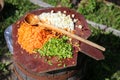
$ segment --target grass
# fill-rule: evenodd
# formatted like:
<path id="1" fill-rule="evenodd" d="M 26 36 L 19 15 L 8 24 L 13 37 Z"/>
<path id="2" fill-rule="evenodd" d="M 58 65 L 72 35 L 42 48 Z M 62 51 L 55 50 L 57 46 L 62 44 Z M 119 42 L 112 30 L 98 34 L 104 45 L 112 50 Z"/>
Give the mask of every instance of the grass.
<path id="1" fill-rule="evenodd" d="M 120 69 L 120 58 L 119 60 L 120 56 L 120 52 L 119 48 L 120 42 L 119 44 L 120 38 L 115 36 L 111 33 L 105 33 L 99 30 L 93 29 L 92 30 L 92 34 L 90 38 L 88 39 L 90 40 L 99 44 L 100 44 L 106 48 L 106 50 L 107 51 L 103 52 L 105 56 L 105 60 L 100 61 L 96 61 L 92 59 L 88 59 L 88 65 L 87 70 L 86 74 L 87 73 L 84 80 L 119 80 L 120 78 L 120 74 L 119 76 L 120 72 L 119 73 Z M 115 74 L 117 75 L 114 75 Z"/>
<path id="2" fill-rule="evenodd" d="M 70 5 L 69 0 L 42 0 L 45 2 L 50 4 L 54 6 L 61 5 L 67 7 L 71 7 L 71 3 Z"/>
<path id="3" fill-rule="evenodd" d="M 90 27 L 92 32 L 92 35 L 89 37 L 89 41 L 90 40 L 105 47 L 106 49 L 106 51 L 102 53 L 105 55 L 105 60 L 97 61 L 87 56 L 86 55 L 87 63 L 87 68 L 85 78 L 82 80 L 120 80 L 120 51 L 119 47 L 120 43 L 120 38 L 115 36 L 111 33 L 106 33 L 100 30 Z M 34 5 L 27 0 L 5 0 L 5 6 L 3 10 L 0 14 L 0 46 L 0 61 L 5 56 L 9 54 L 8 52 L 9 52 L 6 46 L 6 43 L 4 37 L 4 30 L 10 25 L 15 22 L 22 16 L 27 12 L 31 10 L 39 8 L 39 7 Z M 9 73 L 8 66 L 7 62 L 5 63 L 0 62 L 0 80 L 4 80 Z M 111 22 L 111 24 L 114 24 L 114 22 Z M 66 0 L 64 1 L 68 2 Z M 53 0 L 48 0 L 51 1 Z M 114 12 L 114 7 L 113 10 Z M 113 14 L 112 12 L 111 14 Z"/>
<path id="4" fill-rule="evenodd" d="M 3 64 L 2 59 L 6 57 L 6 55 L 9 55 L 10 54 L 6 46 L 6 42 L 4 38 L 4 31 L 7 27 L 15 22 L 22 16 L 27 12 L 31 10 L 33 10 L 39 8 L 41 7 L 39 7 L 34 5 L 30 2 L 28 1 L 30 0 L 21 0 L 23 1 L 19 0 L 3 0 L 5 1 L 5 5 L 3 10 L 4 11 L 0 12 L 0 40 L 1 38 L 0 43 L 0 62 L 1 60 L 0 65 L 0 80 L 2 80 L 7 77 L 5 76 L 8 75 L 10 72 L 8 68 L 8 64 L 7 63 L 9 62 L 4 62 Z"/>
<path id="5" fill-rule="evenodd" d="M 112 3 L 107 3 L 100 1 L 99 2 L 95 0 L 91 0 L 87 1 L 86 0 L 82 0 L 81 3 L 80 3 L 77 11 L 84 15 L 86 18 L 87 19 L 95 22 L 98 23 L 106 25 L 109 27 L 110 27 L 120 30 L 119 23 L 120 25 L 120 7 L 119 7 L 116 5 Z"/>

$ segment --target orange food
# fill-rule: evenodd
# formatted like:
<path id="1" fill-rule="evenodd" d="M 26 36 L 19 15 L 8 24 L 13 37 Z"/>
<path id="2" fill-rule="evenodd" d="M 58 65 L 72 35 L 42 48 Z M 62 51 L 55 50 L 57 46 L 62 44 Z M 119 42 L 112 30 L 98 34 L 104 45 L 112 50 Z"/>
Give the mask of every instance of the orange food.
<path id="1" fill-rule="evenodd" d="M 18 42 L 21 46 L 21 47 L 27 51 L 28 53 L 29 51 L 29 54 L 35 53 L 34 50 L 34 49 L 41 48 L 43 48 L 41 47 L 45 44 L 43 43 L 46 43 L 50 38 L 55 37 L 55 32 L 53 32 L 49 30 L 44 29 L 42 26 L 39 26 L 35 27 L 37 26 L 32 26 L 26 23 L 21 23 L 20 28 L 18 30 Z"/>

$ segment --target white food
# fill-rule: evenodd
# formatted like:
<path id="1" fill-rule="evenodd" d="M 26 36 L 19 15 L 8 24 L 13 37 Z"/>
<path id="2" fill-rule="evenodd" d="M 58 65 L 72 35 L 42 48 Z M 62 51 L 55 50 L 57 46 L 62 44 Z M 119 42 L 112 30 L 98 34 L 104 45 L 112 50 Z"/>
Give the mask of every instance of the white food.
<path id="1" fill-rule="evenodd" d="M 59 10 L 57 13 L 53 13 L 53 11 L 45 13 L 43 13 L 38 16 L 40 20 L 46 21 L 47 23 L 52 25 L 58 28 L 65 29 L 67 29 L 69 31 L 73 31 L 74 29 L 74 24 L 75 20 L 74 22 L 71 17 L 69 16 L 71 15 L 67 15 L 63 13 L 62 14 Z M 72 14 L 72 17 L 76 16 Z"/>

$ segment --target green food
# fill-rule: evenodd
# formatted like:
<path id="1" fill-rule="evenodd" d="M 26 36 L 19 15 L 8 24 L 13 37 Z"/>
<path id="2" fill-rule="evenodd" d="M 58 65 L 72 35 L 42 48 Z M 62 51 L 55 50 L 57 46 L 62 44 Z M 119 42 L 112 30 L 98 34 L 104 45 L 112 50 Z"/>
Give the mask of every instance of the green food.
<path id="1" fill-rule="evenodd" d="M 52 38 L 45 44 L 44 45 L 42 48 L 43 49 L 37 49 L 37 52 L 39 52 L 41 56 L 52 56 L 50 57 L 55 56 L 56 56 L 61 59 L 62 58 L 72 58 L 72 45 L 71 44 L 66 41 L 68 41 L 68 37 L 64 36 L 61 38 Z"/>

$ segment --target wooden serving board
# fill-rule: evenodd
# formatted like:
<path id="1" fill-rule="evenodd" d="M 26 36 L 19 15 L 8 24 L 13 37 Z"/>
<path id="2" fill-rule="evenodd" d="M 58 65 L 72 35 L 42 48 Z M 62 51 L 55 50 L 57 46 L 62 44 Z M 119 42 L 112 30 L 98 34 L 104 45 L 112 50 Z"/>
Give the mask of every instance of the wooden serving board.
<path id="1" fill-rule="evenodd" d="M 21 22 L 23 22 L 25 16 L 22 17 L 22 18 L 12 25 L 12 34 L 13 46 L 13 50 L 14 56 L 13 54 L 14 61 L 21 65 L 26 69 L 29 71 L 40 73 L 47 72 L 55 70 L 58 70 L 74 66 L 78 65 L 77 64 L 77 58 L 78 54 L 77 54 L 79 50 L 78 47 L 74 46 L 73 47 L 73 58 L 65 59 L 64 59 L 59 62 L 60 61 L 56 61 L 56 57 L 51 58 L 50 61 L 54 63 L 51 65 L 47 63 L 49 62 L 46 62 L 46 57 L 42 57 L 38 54 L 40 53 L 33 54 L 30 54 L 20 47 L 20 46 L 17 41 L 18 39 L 18 35 L 17 35 L 19 27 L 20 27 Z M 91 32 L 86 21 L 85 20 L 83 16 L 75 11 L 68 8 L 62 7 L 59 7 L 55 8 L 51 8 L 41 9 L 35 10 L 27 13 L 25 14 L 32 13 L 38 15 L 44 12 L 51 12 L 52 9 L 55 12 L 61 11 L 63 13 L 65 11 L 66 11 L 66 15 L 68 15 L 72 16 L 73 13 L 75 15 L 75 19 L 79 19 L 78 20 L 75 24 L 75 34 L 82 37 L 86 39 L 91 35 Z M 73 43 L 81 44 L 81 42 L 77 40 L 73 39 Z M 76 26 L 78 25 L 82 25 L 83 28 L 81 29 L 77 27 Z M 58 65 L 61 64 L 63 65 Z"/>

